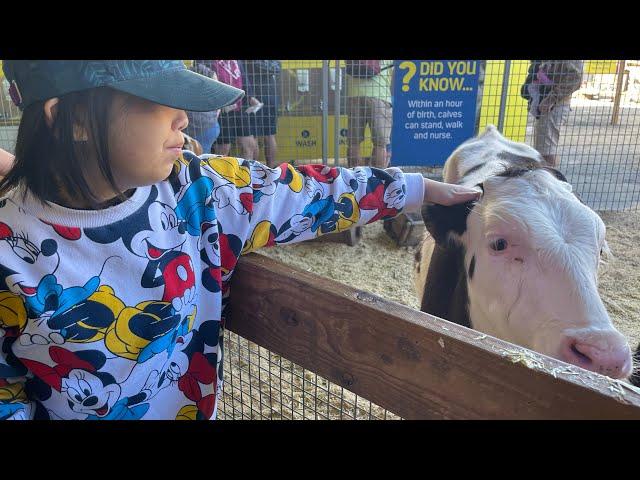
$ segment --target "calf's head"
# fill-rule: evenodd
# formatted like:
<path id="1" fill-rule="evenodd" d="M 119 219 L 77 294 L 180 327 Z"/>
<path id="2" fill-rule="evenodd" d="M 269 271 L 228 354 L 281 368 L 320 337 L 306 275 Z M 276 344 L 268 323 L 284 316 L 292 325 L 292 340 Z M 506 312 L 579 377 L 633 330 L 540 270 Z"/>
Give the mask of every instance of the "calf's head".
<path id="1" fill-rule="evenodd" d="M 598 293 L 598 271 L 602 256 L 608 254 L 604 223 L 596 213 L 578 200 L 560 174 L 544 168 L 521 169 L 509 168 L 503 172 L 485 179 L 479 186 L 484 190 L 482 198 L 474 203 L 449 207 L 434 205 L 424 206 L 423 215 L 427 228 L 438 244 L 445 246 L 450 243 L 462 245 L 467 285 L 469 316 L 473 328 L 578 366 L 616 378 L 627 378 L 632 372 L 631 352 L 624 336 L 615 329 Z"/>

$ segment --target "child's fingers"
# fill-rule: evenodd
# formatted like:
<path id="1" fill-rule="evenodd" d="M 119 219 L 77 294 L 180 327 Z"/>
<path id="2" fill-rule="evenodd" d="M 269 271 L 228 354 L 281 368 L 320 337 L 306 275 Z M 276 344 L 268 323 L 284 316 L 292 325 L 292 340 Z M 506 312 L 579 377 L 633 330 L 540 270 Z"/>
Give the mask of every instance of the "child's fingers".
<path id="1" fill-rule="evenodd" d="M 479 198 L 482 193 L 482 190 L 478 188 L 474 188 L 459 186 L 457 186 L 453 188 L 453 192 L 457 195 L 461 195 L 470 196 L 474 198 Z"/>
<path id="2" fill-rule="evenodd" d="M 447 206 L 476 200 L 481 197 L 482 192 L 480 189 L 467 187 L 461 185 L 451 184 L 436 181 L 429 179 L 425 179 L 425 202 L 430 202 Z"/>
<path id="3" fill-rule="evenodd" d="M 477 200 L 481 197 L 482 193 L 480 189 L 457 186 L 452 189 L 451 193 L 453 194 L 451 200 L 453 201 L 449 204 L 465 203 L 466 202 Z"/>

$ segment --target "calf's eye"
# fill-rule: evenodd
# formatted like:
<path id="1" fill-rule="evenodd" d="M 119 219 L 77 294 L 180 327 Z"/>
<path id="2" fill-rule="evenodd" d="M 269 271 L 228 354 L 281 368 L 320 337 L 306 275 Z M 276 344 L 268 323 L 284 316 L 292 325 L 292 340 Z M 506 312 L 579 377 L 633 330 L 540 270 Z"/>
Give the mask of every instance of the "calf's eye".
<path id="1" fill-rule="evenodd" d="M 504 239 L 498 239 L 490 243 L 490 248 L 495 251 L 501 251 L 506 249 L 508 244 L 506 240 Z"/>

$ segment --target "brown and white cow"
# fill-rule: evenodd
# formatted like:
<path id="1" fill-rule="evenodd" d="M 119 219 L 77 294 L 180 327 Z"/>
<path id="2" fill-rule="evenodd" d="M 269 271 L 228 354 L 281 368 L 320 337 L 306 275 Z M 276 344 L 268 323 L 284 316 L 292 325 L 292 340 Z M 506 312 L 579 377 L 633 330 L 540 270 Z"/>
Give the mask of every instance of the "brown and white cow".
<path id="1" fill-rule="evenodd" d="M 581 367 L 617 378 L 627 378 L 632 372 L 631 352 L 625 337 L 614 327 L 598 293 L 597 278 L 601 256 L 609 251 L 605 239 L 605 225 L 598 215 L 575 196 L 570 185 L 559 171 L 546 167 L 539 153 L 527 145 L 506 140 L 492 125 L 481 134 L 460 145 L 447 160 L 444 169 L 445 182 L 481 187 L 484 193 L 477 202 L 449 207 L 430 205 L 423 207 L 422 215 L 429 232 L 416 254 L 416 288 L 422 299 L 421 310 Z"/>

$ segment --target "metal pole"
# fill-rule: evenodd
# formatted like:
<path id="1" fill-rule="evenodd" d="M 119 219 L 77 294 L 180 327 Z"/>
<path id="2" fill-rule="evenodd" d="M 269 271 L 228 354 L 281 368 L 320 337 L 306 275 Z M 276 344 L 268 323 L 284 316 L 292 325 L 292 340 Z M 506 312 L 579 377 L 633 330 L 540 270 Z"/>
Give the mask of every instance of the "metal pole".
<path id="1" fill-rule="evenodd" d="M 328 101 L 329 79 L 329 71 L 328 60 L 322 60 L 322 98 L 321 102 L 322 116 L 322 163 L 327 166 L 328 148 Z"/>
<path id="2" fill-rule="evenodd" d="M 498 123 L 497 127 L 500 132 L 503 133 L 504 120 L 505 114 L 508 91 L 509 80 L 511 60 L 506 60 L 504 70 L 501 96 Z"/>
<path id="3" fill-rule="evenodd" d="M 338 166 L 340 158 L 340 130 L 341 132 L 340 113 L 341 87 L 341 75 L 340 60 L 335 60 L 335 78 L 334 101 L 334 165 Z"/>
<path id="4" fill-rule="evenodd" d="M 618 67 L 616 89 L 613 108 L 611 125 L 617 125 L 619 120 L 619 110 L 622 91 L 622 86 L 626 60 L 618 61 Z"/>

